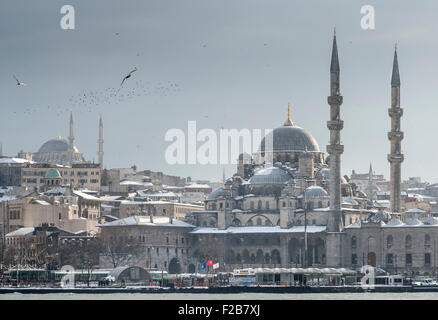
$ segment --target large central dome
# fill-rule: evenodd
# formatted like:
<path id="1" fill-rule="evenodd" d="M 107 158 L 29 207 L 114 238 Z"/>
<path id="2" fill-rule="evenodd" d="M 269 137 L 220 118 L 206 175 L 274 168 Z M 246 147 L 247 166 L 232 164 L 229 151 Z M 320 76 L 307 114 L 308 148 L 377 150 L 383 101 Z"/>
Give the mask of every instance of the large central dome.
<path id="1" fill-rule="evenodd" d="M 282 126 L 277 128 L 276 128 L 263 138 L 260 145 L 259 152 L 297 152 L 307 151 L 312 152 L 320 152 L 320 150 L 317 142 L 314 138 L 309 132 L 302 128 L 291 124 L 286 124 Z M 272 141 L 272 147 L 268 142 L 265 149 L 265 141 Z M 265 140 L 267 139 L 273 139 L 271 140 Z"/>
<path id="2" fill-rule="evenodd" d="M 67 141 L 63 139 L 53 139 L 46 142 L 42 145 L 38 151 L 39 152 L 65 152 L 69 150 L 69 146 Z"/>

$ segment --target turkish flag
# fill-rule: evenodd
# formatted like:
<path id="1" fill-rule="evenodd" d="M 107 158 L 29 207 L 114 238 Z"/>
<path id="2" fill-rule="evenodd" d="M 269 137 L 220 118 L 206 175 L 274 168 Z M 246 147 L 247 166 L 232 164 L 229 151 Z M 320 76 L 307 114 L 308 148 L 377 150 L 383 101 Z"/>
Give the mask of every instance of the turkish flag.
<path id="1" fill-rule="evenodd" d="M 208 260 L 207 263 L 208 266 L 213 265 L 213 260 Z"/>

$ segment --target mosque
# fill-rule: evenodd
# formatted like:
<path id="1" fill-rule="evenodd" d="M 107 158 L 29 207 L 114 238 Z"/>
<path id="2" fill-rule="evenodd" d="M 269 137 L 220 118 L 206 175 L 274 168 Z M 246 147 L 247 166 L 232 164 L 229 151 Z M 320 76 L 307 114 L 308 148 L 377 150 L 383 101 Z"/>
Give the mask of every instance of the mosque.
<path id="1" fill-rule="evenodd" d="M 191 232 L 193 265 L 210 258 L 219 263 L 224 270 L 246 267 L 340 267 L 356 268 L 367 264 L 379 267 L 391 272 L 402 272 L 406 274 L 435 274 L 437 265 L 436 245 L 438 238 L 438 220 L 432 217 L 421 220 L 406 218 L 400 208 L 401 164 L 404 158 L 400 151 L 403 133 L 400 129 L 400 119 L 404 112 L 400 105 L 400 79 L 398 67 L 397 49 L 395 50 L 391 85 L 391 107 L 388 112 L 391 119 L 391 130 L 388 134 L 391 147 L 387 158 L 390 163 L 391 210 L 387 212 L 373 206 L 373 201 L 364 193 L 357 190 L 356 186 L 341 175 L 341 156 L 344 150 L 340 137 L 344 121 L 339 117 L 343 98 L 340 93 L 340 70 L 335 33 L 333 40 L 330 74 L 330 95 L 328 99 L 331 114 L 326 126 L 330 132 L 330 143 L 327 147 L 328 157 L 322 152 L 317 142 L 310 133 L 292 122 L 289 109 L 287 120 L 263 139 L 257 152 L 252 155 L 242 154 L 238 158 L 237 172 L 223 183 L 222 187 L 213 191 L 205 202 L 205 211 L 191 212 L 186 218 L 188 222 L 196 227 Z M 271 163 L 262 160 L 268 155 L 273 159 Z M 370 181 L 369 193 L 376 190 Z"/>
<path id="2" fill-rule="evenodd" d="M 70 166 L 74 164 L 80 164 L 86 162 L 82 154 L 74 144 L 74 140 L 75 140 L 73 127 L 74 125 L 72 112 L 70 118 L 69 135 L 68 140 L 62 139 L 59 135 L 54 139 L 48 140 L 41 146 L 37 152 L 32 153 L 30 157 L 23 152 L 18 153 L 20 158 L 32 158 L 28 160 L 44 163 L 54 163 L 56 164 Z M 103 126 L 102 117 L 100 117 L 99 124 L 99 138 L 98 142 L 99 148 L 98 155 L 101 166 L 103 162 Z"/>

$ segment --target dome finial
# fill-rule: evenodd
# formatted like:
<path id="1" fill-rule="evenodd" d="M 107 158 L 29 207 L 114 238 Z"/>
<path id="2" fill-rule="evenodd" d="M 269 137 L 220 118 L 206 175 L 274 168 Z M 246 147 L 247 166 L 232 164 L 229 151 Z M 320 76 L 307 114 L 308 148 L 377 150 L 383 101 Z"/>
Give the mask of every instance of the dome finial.
<path id="1" fill-rule="evenodd" d="M 286 126 L 292 126 L 293 124 L 291 120 L 290 119 L 290 103 L 288 103 L 288 117 L 284 124 Z"/>

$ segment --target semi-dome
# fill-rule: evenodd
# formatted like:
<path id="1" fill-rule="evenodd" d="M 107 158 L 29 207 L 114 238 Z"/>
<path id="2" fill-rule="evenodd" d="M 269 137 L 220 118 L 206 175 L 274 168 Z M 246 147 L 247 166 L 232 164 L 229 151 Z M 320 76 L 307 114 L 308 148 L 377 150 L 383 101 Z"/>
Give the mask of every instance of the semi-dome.
<path id="1" fill-rule="evenodd" d="M 328 193 L 321 187 L 319 186 L 311 186 L 305 189 L 305 194 L 306 198 L 322 198 L 329 197 Z"/>
<path id="2" fill-rule="evenodd" d="M 276 167 L 272 167 L 268 168 L 265 168 L 258 171 L 250 178 L 249 183 L 252 185 L 265 185 L 280 184 L 284 184 L 288 182 L 292 177 L 290 174 L 280 168 Z"/>
<path id="3" fill-rule="evenodd" d="M 273 130 L 263 138 L 260 145 L 259 152 L 300 152 L 304 151 L 315 152 L 320 152 L 320 150 L 317 142 L 315 139 L 309 132 L 302 128 L 294 125 L 283 125 L 283 126 L 276 128 Z M 265 141 L 272 141 L 272 146 L 267 143 L 265 151 Z"/>

